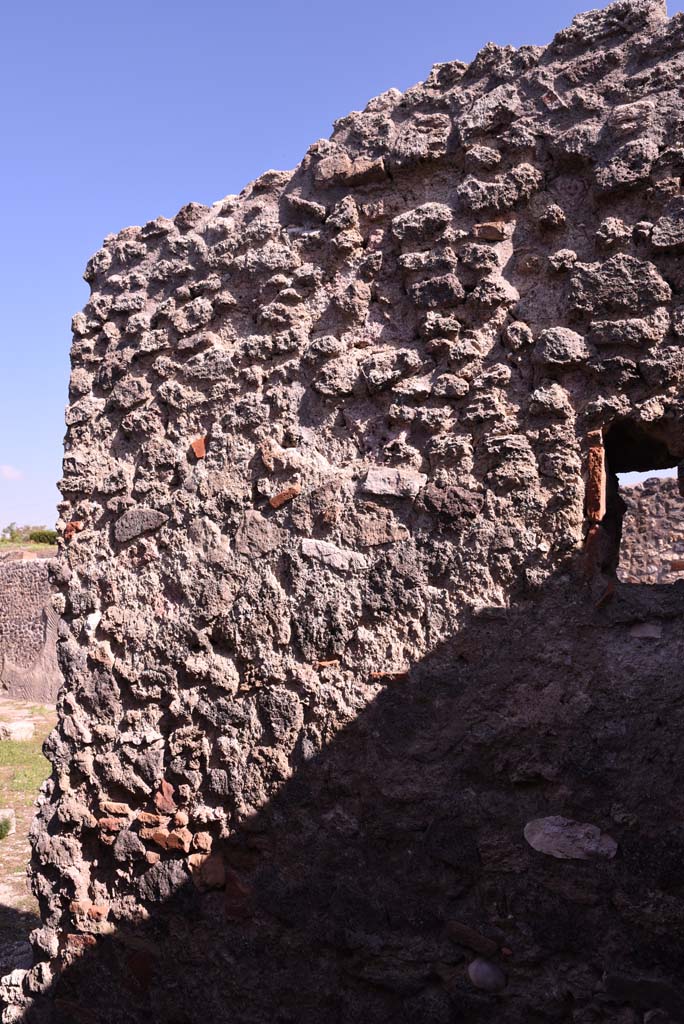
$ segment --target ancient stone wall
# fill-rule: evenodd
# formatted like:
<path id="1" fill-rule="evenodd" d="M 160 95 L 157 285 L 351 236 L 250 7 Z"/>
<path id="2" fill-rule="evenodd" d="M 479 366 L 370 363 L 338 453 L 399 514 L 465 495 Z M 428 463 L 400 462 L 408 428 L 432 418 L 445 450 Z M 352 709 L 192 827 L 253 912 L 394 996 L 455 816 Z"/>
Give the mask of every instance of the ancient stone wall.
<path id="1" fill-rule="evenodd" d="M 54 767 L 34 826 L 32 874 L 43 923 L 33 936 L 36 967 L 7 981 L 4 996 L 42 1020 L 293 1022 L 550 1021 L 681 1020 L 684 833 L 678 823 L 681 702 L 672 666 L 681 663 L 681 588 L 629 588 L 618 582 L 614 473 L 684 460 L 684 211 L 683 16 L 668 19 L 660 0 L 624 0 L 578 18 L 546 47 L 485 47 L 470 65 L 447 63 L 405 94 L 392 89 L 337 122 L 331 139 L 315 142 L 294 172 L 269 171 L 239 194 L 111 235 L 86 268 L 92 298 L 75 320 L 57 583 L 63 621 L 58 652 L 66 680 L 48 750 Z"/>
<path id="2" fill-rule="evenodd" d="M 55 702 L 61 679 L 56 657 L 57 617 L 52 607 L 49 577 L 49 561 L 42 558 L 24 561 L 0 560 L 0 693 L 16 698 L 48 702 Z"/>
<path id="3" fill-rule="evenodd" d="M 680 493 L 677 480 L 652 478 L 639 485 L 623 488 L 621 493 L 626 505 L 620 553 L 619 576 L 627 582 L 637 582 L 646 584 L 671 583 L 684 579 L 684 499 Z"/>

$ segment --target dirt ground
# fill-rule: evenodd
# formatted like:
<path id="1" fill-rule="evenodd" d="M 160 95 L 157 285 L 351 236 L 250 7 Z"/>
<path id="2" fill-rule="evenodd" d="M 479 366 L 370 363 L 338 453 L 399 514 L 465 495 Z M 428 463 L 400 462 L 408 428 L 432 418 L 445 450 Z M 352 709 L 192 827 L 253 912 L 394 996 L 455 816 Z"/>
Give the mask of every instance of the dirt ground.
<path id="1" fill-rule="evenodd" d="M 52 545 L 28 543 L 13 543 L 8 541 L 0 540 L 0 560 L 5 558 L 10 559 L 18 558 L 29 556 L 43 558 L 51 558 L 55 556 L 57 552 L 57 547 Z"/>
<path id="2" fill-rule="evenodd" d="M 42 754 L 42 743 L 56 721 L 55 709 L 48 706 L 0 698 L 0 724 L 12 721 L 31 721 L 35 726 L 35 736 L 29 741 L 0 741 L 0 808 L 12 808 L 16 816 L 16 832 L 0 841 L 0 976 L 31 961 L 27 935 L 38 924 L 37 903 L 27 887 L 26 866 L 30 856 L 28 833 L 34 810 L 34 804 L 42 782 L 49 774 L 49 764 Z"/>

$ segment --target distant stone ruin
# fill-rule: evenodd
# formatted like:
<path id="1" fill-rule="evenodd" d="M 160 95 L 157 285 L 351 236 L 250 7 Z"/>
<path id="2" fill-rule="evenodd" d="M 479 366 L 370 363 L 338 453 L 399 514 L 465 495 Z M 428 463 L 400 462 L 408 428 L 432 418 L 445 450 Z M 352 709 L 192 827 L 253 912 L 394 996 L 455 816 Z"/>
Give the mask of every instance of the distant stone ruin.
<path id="1" fill-rule="evenodd" d="M 617 579 L 621 523 L 616 473 L 669 467 L 684 460 L 684 105 L 684 16 L 668 19 L 662 0 L 622 0 L 577 18 L 546 47 L 484 47 L 470 65 L 446 62 L 404 94 L 392 89 L 336 123 L 332 139 L 315 142 L 294 172 L 269 171 L 239 194 L 111 235 L 86 268 L 91 300 L 74 321 L 61 546 L 55 576 L 63 621 L 58 647 L 66 680 L 48 750 L 54 768 L 35 819 L 31 873 L 43 921 L 32 937 L 36 966 L 5 979 L 6 1020 L 267 1024 L 531 1023 L 672 1022 L 684 1020 L 681 636 L 683 587 L 627 585 Z"/>
<path id="2" fill-rule="evenodd" d="M 623 581 L 647 584 L 672 583 L 684 579 L 684 502 L 676 480 L 671 478 L 664 479 L 650 478 L 640 485 L 624 488 L 621 493 L 626 505 L 620 549 L 619 576 Z"/>
<path id="3" fill-rule="evenodd" d="M 56 654 L 57 626 L 58 618 L 52 607 L 49 577 L 49 560 L 36 558 L 29 560 L 0 559 L 0 695 L 46 703 L 54 703 L 61 680 Z"/>

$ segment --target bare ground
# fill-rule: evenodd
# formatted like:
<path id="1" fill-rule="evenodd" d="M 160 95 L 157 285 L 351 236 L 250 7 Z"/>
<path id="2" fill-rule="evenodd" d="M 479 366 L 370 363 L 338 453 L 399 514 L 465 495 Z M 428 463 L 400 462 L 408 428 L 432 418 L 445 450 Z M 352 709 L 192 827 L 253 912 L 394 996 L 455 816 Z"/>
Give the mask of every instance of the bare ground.
<path id="1" fill-rule="evenodd" d="M 0 698 L 0 723 L 19 720 L 31 720 L 35 726 L 35 737 L 28 741 L 0 741 L 0 807 L 13 809 L 16 816 L 16 832 L 0 841 L 0 976 L 16 967 L 30 964 L 28 933 L 38 925 L 37 904 L 27 885 L 26 868 L 30 855 L 28 835 L 40 784 L 49 775 L 49 764 L 42 754 L 42 744 L 57 718 L 53 707 Z"/>

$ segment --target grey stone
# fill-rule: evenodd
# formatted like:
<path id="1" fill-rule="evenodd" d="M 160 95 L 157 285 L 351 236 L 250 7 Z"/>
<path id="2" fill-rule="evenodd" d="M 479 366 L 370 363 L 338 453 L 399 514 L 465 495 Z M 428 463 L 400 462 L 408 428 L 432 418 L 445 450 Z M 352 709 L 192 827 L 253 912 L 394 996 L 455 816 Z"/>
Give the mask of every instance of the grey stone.
<path id="1" fill-rule="evenodd" d="M 468 975 L 474 986 L 485 991 L 492 992 L 497 992 L 501 991 L 506 987 L 507 981 L 504 972 L 495 964 L 483 958 L 477 958 L 468 965 Z"/>
<path id="2" fill-rule="evenodd" d="M 25 741 L 32 739 L 35 734 L 35 725 L 32 721 L 26 720 L 16 720 L 3 723 L 0 723 L 0 740 Z"/>
<path id="3" fill-rule="evenodd" d="M 167 515 L 155 509 L 143 506 L 136 506 L 126 511 L 116 522 L 114 528 L 115 539 L 120 543 L 125 543 L 144 533 L 156 530 L 168 520 Z"/>
<path id="4" fill-rule="evenodd" d="M 236 550 L 242 554 L 256 556 L 269 553 L 277 548 L 281 542 L 281 535 L 277 526 L 269 521 L 259 512 L 255 510 L 249 510 L 245 513 L 236 535 Z"/>
<path id="5" fill-rule="evenodd" d="M 663 634 L 662 625 L 659 623 L 639 623 L 630 627 L 630 635 L 635 638 L 640 639 L 660 639 Z"/>
<path id="6" fill-rule="evenodd" d="M 155 864 L 141 875 L 138 882 L 138 887 L 141 897 L 145 900 L 154 901 L 167 900 L 182 888 L 189 880 L 188 872 L 183 862 L 176 860 L 167 860 Z"/>
<path id="7" fill-rule="evenodd" d="M 368 471 L 363 486 L 364 491 L 370 494 L 380 496 L 390 496 L 414 498 L 427 481 L 427 475 L 410 470 L 397 467 L 374 467 Z"/>
<path id="8" fill-rule="evenodd" d="M 116 860 L 123 862 L 131 860 L 139 860 L 144 858 L 146 850 L 145 846 L 138 836 L 133 832 L 128 829 L 124 829 L 118 835 L 113 847 L 113 853 Z"/>
<path id="9" fill-rule="evenodd" d="M 582 336 L 567 328 L 556 327 L 547 329 L 540 334 L 537 340 L 534 352 L 534 358 L 536 362 L 548 368 L 570 368 L 580 365 L 588 360 L 590 353 L 587 345 Z"/>
<path id="10" fill-rule="evenodd" d="M 306 538 L 302 543 L 302 552 L 306 557 L 317 560 L 332 568 L 342 571 L 359 570 L 366 568 L 368 564 L 366 557 L 356 552 L 342 549 L 328 542 Z"/>
<path id="11" fill-rule="evenodd" d="M 426 203 L 395 218 L 392 222 L 392 232 L 397 239 L 403 242 L 414 242 L 429 241 L 444 230 L 451 222 L 453 216 L 452 211 L 447 205 L 438 203 Z"/>
<path id="12" fill-rule="evenodd" d="M 553 816 L 546 818 L 536 819 L 527 823 L 524 829 L 524 836 L 531 847 L 537 851 L 558 859 L 577 859 L 581 860 L 600 859 L 612 859 L 617 851 L 617 844 L 613 838 L 594 825 L 575 821 L 561 816 Z"/>

